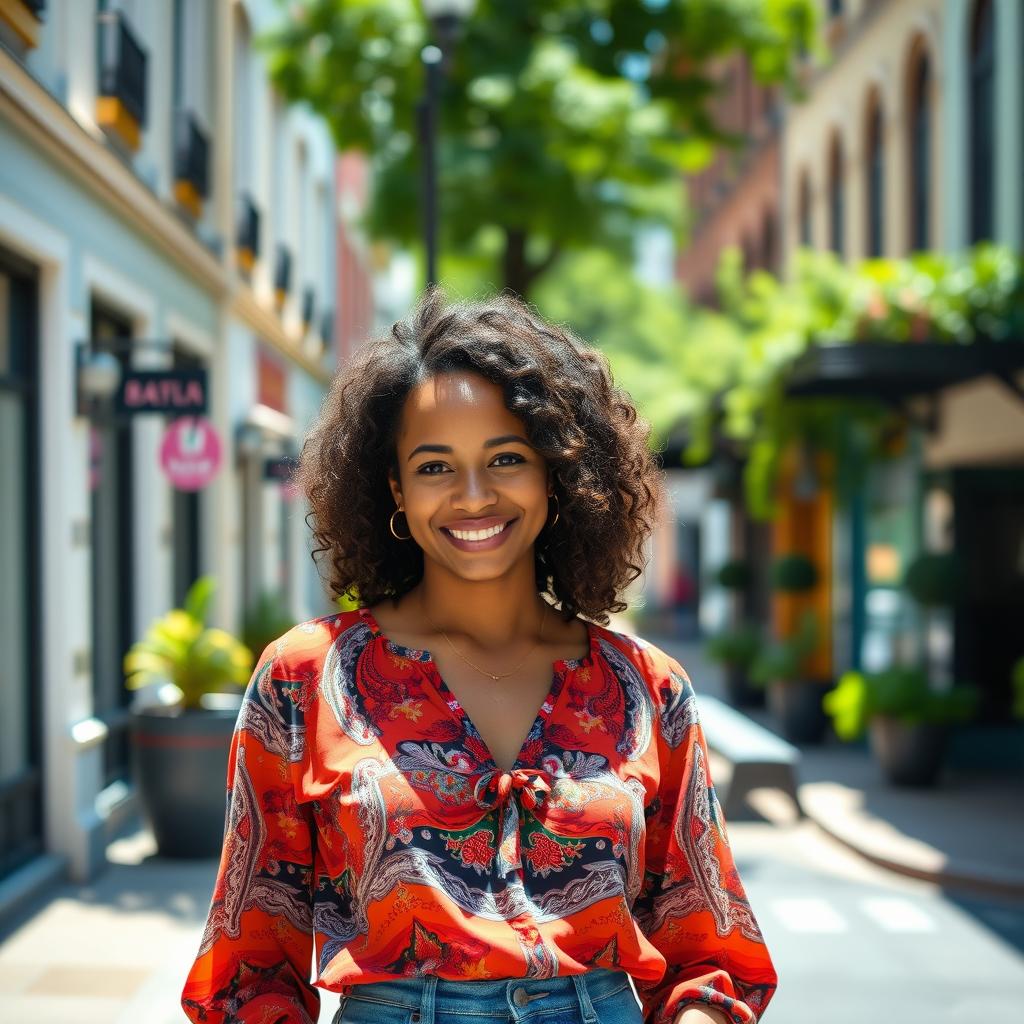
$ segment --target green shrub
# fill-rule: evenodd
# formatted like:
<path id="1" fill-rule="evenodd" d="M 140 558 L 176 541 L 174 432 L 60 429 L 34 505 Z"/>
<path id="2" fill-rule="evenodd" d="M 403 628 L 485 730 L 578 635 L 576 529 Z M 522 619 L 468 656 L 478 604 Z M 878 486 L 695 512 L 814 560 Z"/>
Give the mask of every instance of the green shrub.
<path id="1" fill-rule="evenodd" d="M 734 559 L 723 564 L 717 571 L 715 575 L 716 582 L 725 589 L 737 591 L 745 590 L 751 585 L 753 577 L 752 568 L 748 560 Z"/>
<path id="2" fill-rule="evenodd" d="M 961 570 L 959 562 L 952 553 L 925 553 L 916 557 L 909 565 L 904 578 L 904 588 L 918 603 L 926 607 L 952 606 L 961 587 Z"/>
<path id="3" fill-rule="evenodd" d="M 268 645 L 290 629 L 296 624 L 294 618 L 290 613 L 280 593 L 276 591 L 266 591 L 245 610 L 241 632 L 242 640 L 258 657 Z"/>
<path id="4" fill-rule="evenodd" d="M 823 697 L 823 708 L 832 719 L 836 734 L 841 740 L 850 741 L 858 738 L 866 731 L 870 718 L 876 715 L 885 715 L 911 724 L 920 722 L 945 723 L 970 720 L 976 713 L 979 694 L 973 686 L 959 685 L 946 692 L 933 691 L 929 686 L 926 673 L 920 668 L 893 667 L 877 673 L 850 671 L 843 674 L 836 688 Z"/>
<path id="5" fill-rule="evenodd" d="M 817 645 L 819 634 L 817 619 L 812 611 L 806 609 L 795 632 L 789 637 L 769 643 L 761 648 L 751 664 L 749 671 L 750 681 L 758 686 L 765 686 L 773 682 L 795 681 L 801 677 L 805 659 Z"/>
<path id="6" fill-rule="evenodd" d="M 772 581 L 774 588 L 781 591 L 793 593 L 810 591 L 818 583 L 818 572 L 816 566 L 807 556 L 797 553 L 791 553 L 780 557 L 774 562 L 772 570 Z"/>
<path id="7" fill-rule="evenodd" d="M 750 666 L 758 652 L 761 642 L 758 630 L 753 625 L 743 625 L 730 629 L 723 630 L 708 639 L 705 648 L 705 653 L 714 662 L 746 669 Z"/>

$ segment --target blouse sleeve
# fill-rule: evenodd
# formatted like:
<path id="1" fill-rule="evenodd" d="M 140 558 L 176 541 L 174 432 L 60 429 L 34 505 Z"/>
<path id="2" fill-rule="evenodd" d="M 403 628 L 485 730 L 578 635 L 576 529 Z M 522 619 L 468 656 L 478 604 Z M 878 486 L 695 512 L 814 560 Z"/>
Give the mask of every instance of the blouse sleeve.
<path id="1" fill-rule="evenodd" d="M 309 810 L 295 799 L 306 744 L 303 712 L 293 700 L 297 687 L 282 677 L 270 645 L 263 653 L 248 684 L 233 734 L 228 763 L 224 842 L 204 934 L 181 995 L 181 1004 L 189 1021 L 211 1024 L 312 1024 L 319 1016 L 320 992 L 310 984 L 313 945 L 312 900 L 315 825 Z"/>
<path id="2" fill-rule="evenodd" d="M 691 683 L 678 661 L 663 655 L 665 667 L 655 674 L 657 740 L 662 771 L 658 795 L 648 808 L 644 880 L 633 910 L 639 928 L 666 960 L 666 971 L 660 982 L 635 982 L 643 1007 L 645 1024 L 671 1024 L 687 1004 L 705 1004 L 723 1011 L 728 1019 L 739 1024 L 755 1024 L 777 988 L 777 976 L 734 863 L 721 810 L 708 769 L 708 752 Z"/>

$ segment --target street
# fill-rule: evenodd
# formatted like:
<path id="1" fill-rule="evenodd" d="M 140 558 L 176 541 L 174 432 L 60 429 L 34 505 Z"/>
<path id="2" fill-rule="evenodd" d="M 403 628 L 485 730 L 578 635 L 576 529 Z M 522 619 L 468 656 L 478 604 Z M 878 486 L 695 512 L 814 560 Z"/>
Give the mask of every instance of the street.
<path id="1" fill-rule="evenodd" d="M 875 868 L 825 835 L 812 822 L 786 823 L 735 823 L 728 828 L 738 867 L 780 976 L 780 987 L 764 1018 L 772 1024 L 798 1024 L 823 1021 L 854 1024 L 884 1014 L 886 1020 L 942 1022 L 997 1019 L 1006 1015 L 1006 1007 L 1024 1000 L 1024 905 L 942 892 L 936 886 Z M 164 1024 L 182 1020 L 177 997 L 202 930 L 216 868 L 214 862 L 170 862 L 154 857 L 151 836 L 143 831 L 111 844 L 112 868 L 92 886 L 62 886 L 45 902 L 26 908 L 0 942 L 0 1017 L 8 1024 Z M 330 1021 L 337 999 L 324 995 L 320 1021 Z"/>

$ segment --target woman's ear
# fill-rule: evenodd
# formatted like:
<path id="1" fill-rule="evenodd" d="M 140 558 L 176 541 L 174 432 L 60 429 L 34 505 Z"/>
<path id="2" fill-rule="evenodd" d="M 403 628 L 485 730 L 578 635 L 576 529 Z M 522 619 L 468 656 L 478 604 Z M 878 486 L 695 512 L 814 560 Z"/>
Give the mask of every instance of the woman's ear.
<path id="1" fill-rule="evenodd" d="M 393 470 L 389 468 L 387 477 L 389 487 L 397 507 L 403 507 L 403 503 L 400 482 L 395 478 Z"/>

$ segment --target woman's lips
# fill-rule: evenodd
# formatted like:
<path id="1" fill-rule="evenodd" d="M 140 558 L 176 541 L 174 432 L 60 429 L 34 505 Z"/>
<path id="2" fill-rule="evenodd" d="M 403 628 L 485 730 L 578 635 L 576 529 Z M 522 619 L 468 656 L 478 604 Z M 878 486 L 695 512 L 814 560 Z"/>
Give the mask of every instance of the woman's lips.
<path id="1" fill-rule="evenodd" d="M 499 547 L 504 541 L 518 519 L 514 518 L 509 520 L 503 529 L 499 532 L 482 540 L 475 540 L 461 539 L 453 535 L 448 527 L 441 527 L 441 532 L 451 544 L 460 550 L 467 551 L 480 551 L 489 550 Z"/>

